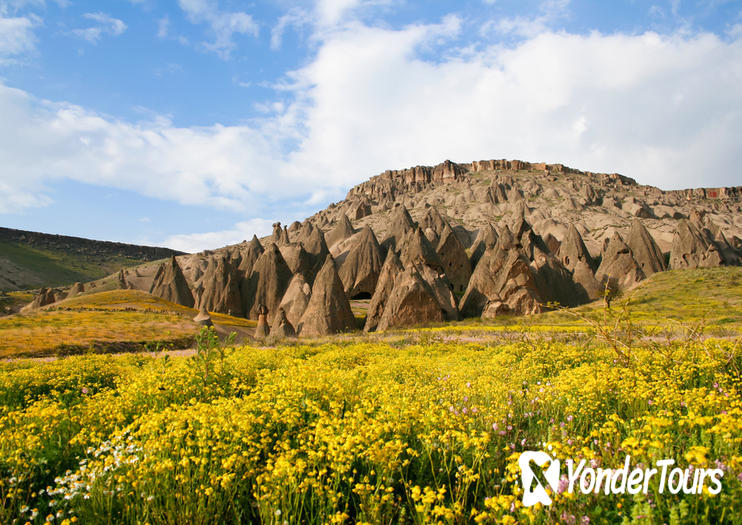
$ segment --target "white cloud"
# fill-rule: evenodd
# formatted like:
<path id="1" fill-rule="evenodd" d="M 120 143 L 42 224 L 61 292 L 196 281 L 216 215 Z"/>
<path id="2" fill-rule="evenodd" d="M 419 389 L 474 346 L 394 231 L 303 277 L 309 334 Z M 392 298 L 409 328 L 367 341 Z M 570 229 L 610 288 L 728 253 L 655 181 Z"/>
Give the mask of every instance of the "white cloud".
<path id="1" fill-rule="evenodd" d="M 169 32 L 170 20 L 168 16 L 166 16 L 158 20 L 158 26 L 157 37 L 161 39 L 167 38 Z"/>
<path id="2" fill-rule="evenodd" d="M 128 26 L 122 21 L 101 12 L 96 13 L 85 13 L 83 17 L 96 23 L 97 24 L 87 28 L 75 29 L 71 31 L 73 34 L 82 38 L 95 45 L 105 33 L 112 36 L 118 36 L 124 33 Z"/>
<path id="3" fill-rule="evenodd" d="M 22 17 L 5 17 L 3 12 L 0 8 L 0 65 L 11 63 L 16 61 L 21 57 L 35 50 L 36 38 L 34 33 L 34 29 L 41 24 L 41 19 L 34 15 Z"/>
<path id="4" fill-rule="evenodd" d="M 192 23 L 207 23 L 214 37 L 213 41 L 203 43 L 204 48 L 217 54 L 224 59 L 228 59 L 235 46 L 234 35 L 238 34 L 249 35 L 256 37 L 259 35 L 259 27 L 250 14 L 243 12 L 229 12 L 221 11 L 216 0 L 177 0 L 181 8 L 185 12 Z"/>
<path id="5" fill-rule="evenodd" d="M 228 230 L 213 232 L 190 234 L 184 234 L 171 236 L 165 239 L 161 244 L 172 249 L 193 253 L 208 249 L 215 249 L 228 245 L 240 243 L 244 240 L 250 240 L 254 234 L 260 237 L 270 234 L 272 230 L 272 224 L 274 221 L 263 219 L 251 219 L 251 220 L 238 223 L 232 228 Z"/>
<path id="6" fill-rule="evenodd" d="M 494 31 L 499 34 L 510 34 L 526 38 L 534 37 L 549 30 L 552 26 L 560 20 L 568 16 L 568 10 L 571 0 L 542 0 L 538 7 L 535 15 L 527 17 L 521 16 L 499 18 L 499 19 L 489 21 L 482 25 L 480 34 L 485 35 L 489 32 Z"/>

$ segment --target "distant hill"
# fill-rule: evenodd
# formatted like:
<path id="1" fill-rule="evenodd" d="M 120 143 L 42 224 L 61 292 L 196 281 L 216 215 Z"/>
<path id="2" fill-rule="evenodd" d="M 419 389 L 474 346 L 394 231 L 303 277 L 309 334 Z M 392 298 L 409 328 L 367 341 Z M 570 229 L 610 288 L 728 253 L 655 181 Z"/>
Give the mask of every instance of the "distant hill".
<path id="1" fill-rule="evenodd" d="M 142 246 L 115 242 L 91 240 L 83 238 L 26 231 L 6 228 L 0 228 L 0 291 L 10 291 L 37 288 L 43 286 L 64 286 L 78 281 L 85 282 L 101 278 L 122 268 L 133 266 L 183 253 L 166 248 Z"/>

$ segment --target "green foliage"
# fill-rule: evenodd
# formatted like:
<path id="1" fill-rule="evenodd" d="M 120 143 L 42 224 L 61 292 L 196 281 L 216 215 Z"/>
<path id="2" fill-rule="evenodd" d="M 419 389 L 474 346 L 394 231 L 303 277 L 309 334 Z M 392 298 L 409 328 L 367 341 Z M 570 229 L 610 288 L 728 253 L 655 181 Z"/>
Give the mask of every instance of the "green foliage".
<path id="1" fill-rule="evenodd" d="M 24 281 L 17 284 L 22 288 L 34 288 L 42 286 L 59 286 L 70 285 L 77 281 L 85 282 L 101 278 L 124 267 L 134 266 L 146 262 L 142 260 L 122 256 L 112 257 L 99 257 L 82 255 L 65 251 L 43 250 L 19 243 L 0 242 L 0 251 L 5 259 L 24 270 Z"/>

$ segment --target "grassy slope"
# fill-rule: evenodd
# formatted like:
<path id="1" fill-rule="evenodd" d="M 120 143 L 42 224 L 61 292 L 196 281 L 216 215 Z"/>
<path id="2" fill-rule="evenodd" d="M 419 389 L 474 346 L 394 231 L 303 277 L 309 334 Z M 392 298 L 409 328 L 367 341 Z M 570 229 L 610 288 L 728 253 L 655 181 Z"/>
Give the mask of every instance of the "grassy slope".
<path id="1" fill-rule="evenodd" d="M 610 318 L 620 315 L 625 305 L 633 322 L 646 329 L 666 333 L 684 333 L 690 326 L 703 325 L 706 333 L 713 335 L 732 335 L 742 333 L 742 267 L 721 267 L 708 269 L 678 270 L 658 273 L 614 301 Z M 583 330 L 587 325 L 585 319 L 598 320 L 603 318 L 604 308 L 603 301 L 597 301 L 587 305 L 562 311 L 553 311 L 531 317 L 520 317 L 504 316 L 493 320 L 467 319 L 457 323 L 439 324 L 414 331 L 449 331 L 454 332 L 549 331 L 566 332 Z"/>
<path id="2" fill-rule="evenodd" d="M 146 261 L 129 257 L 119 256 L 111 256 L 99 257 L 54 250 L 44 250 L 30 247 L 21 243 L 0 242 L 0 258 L 8 261 L 13 265 L 22 269 L 22 274 L 13 278 L 19 290 L 44 286 L 60 286 L 72 284 L 77 281 L 85 282 L 100 278 L 117 271 L 121 268 L 138 265 Z M 14 288 L 6 284 L 5 288 L 9 290 Z M 0 259 L 0 269 L 3 263 Z"/>
<path id="3" fill-rule="evenodd" d="M 48 308 L 29 314 L 0 318 L 0 358 L 23 356 L 39 356 L 81 351 L 91 346 L 101 351 L 130 350 L 134 344 L 158 341 L 164 343 L 182 343 L 198 331 L 198 326 L 192 320 L 196 311 L 135 290 L 117 290 L 97 293 L 69 299 Z M 213 314 L 214 321 L 221 325 L 236 327 L 253 327 L 255 322 L 219 314 Z"/>

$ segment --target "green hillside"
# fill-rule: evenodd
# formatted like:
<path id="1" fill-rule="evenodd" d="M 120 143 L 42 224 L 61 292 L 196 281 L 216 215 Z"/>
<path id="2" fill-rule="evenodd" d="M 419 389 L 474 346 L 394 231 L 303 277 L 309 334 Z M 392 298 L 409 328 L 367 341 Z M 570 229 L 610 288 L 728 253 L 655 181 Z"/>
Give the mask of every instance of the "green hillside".
<path id="1" fill-rule="evenodd" d="M 8 291 L 30 289 L 45 286 L 51 287 L 69 285 L 77 281 L 85 282 L 101 278 L 115 272 L 124 267 L 136 266 L 145 262 L 163 258 L 180 253 L 169 249 L 144 247 L 140 246 L 15 230 L 0 228 L 0 291 Z"/>

